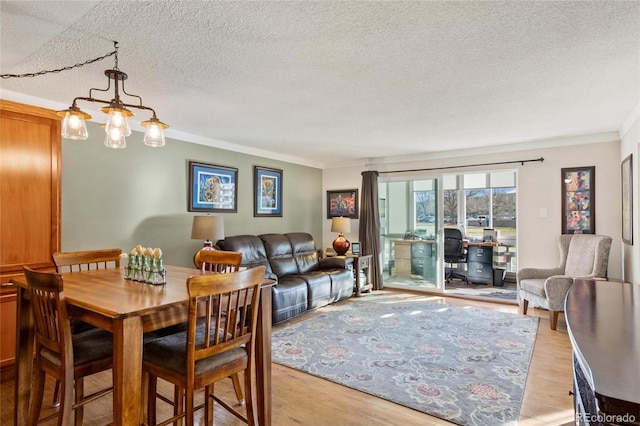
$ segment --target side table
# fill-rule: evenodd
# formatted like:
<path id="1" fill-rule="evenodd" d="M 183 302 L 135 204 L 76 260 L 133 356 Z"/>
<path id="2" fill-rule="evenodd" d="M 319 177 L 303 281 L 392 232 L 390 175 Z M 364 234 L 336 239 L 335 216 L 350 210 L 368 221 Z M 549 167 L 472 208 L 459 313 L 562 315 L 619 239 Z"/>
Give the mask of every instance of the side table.
<path id="1" fill-rule="evenodd" d="M 371 283 L 370 267 L 372 259 L 372 255 L 351 255 L 347 257 L 353 258 L 353 263 L 355 278 L 355 295 L 358 297 L 362 296 L 361 292 L 369 292 L 374 287 Z M 364 283 L 361 282 L 361 272 L 364 272 L 365 279 Z"/>

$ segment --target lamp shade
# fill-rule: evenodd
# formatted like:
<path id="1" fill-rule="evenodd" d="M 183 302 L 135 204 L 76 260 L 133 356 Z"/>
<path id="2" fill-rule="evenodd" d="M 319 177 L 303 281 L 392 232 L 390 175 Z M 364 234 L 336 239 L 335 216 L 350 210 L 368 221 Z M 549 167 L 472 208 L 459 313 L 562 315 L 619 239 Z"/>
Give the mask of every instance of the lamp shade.
<path id="1" fill-rule="evenodd" d="M 223 218 L 218 216 L 194 216 L 193 220 L 191 238 L 194 239 L 217 241 L 224 238 L 224 229 Z"/>
<path id="2" fill-rule="evenodd" d="M 333 217 L 331 227 L 331 232 L 346 233 L 351 233 L 351 223 L 349 218 L 341 217 Z"/>

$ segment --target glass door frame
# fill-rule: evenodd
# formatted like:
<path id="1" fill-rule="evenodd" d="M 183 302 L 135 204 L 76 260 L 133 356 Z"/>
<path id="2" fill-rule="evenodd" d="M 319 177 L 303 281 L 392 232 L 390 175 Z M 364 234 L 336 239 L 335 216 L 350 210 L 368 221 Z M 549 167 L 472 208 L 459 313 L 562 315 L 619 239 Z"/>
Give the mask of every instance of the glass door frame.
<path id="1" fill-rule="evenodd" d="M 385 287 L 406 289 L 445 294 L 444 271 L 443 229 L 444 225 L 443 215 L 444 209 L 443 204 L 442 175 L 422 174 L 388 176 L 379 180 L 379 185 L 386 184 L 386 192 L 379 191 L 385 200 L 379 204 L 385 207 L 385 212 L 381 211 L 381 238 L 383 242 L 383 272 L 386 271 L 384 282 Z M 390 212 L 399 210 L 397 206 L 391 207 L 389 184 L 404 182 L 408 183 L 405 190 L 404 198 L 405 208 L 403 221 L 405 225 L 411 225 L 404 233 L 404 237 L 398 237 L 399 232 L 390 233 Z M 422 211 L 421 221 L 418 220 L 416 193 L 421 191 L 414 189 L 414 182 L 430 181 L 431 189 L 424 191 L 433 191 L 435 195 L 433 201 L 435 205 L 433 212 L 434 218 Z M 433 277 L 424 277 L 423 283 L 431 278 L 433 282 L 429 285 L 412 284 L 411 280 L 399 280 L 398 275 L 398 268 L 402 269 L 401 275 L 415 276 L 413 269 L 420 266 L 419 262 L 430 262 L 430 265 L 424 266 L 423 271 L 433 271 Z M 423 237 L 419 231 L 417 224 L 422 222 L 434 224 L 434 232 L 429 234 L 426 229 Z M 396 247 L 402 247 L 403 252 L 402 257 L 397 259 Z M 430 255 L 422 254 L 422 250 L 427 250 Z M 411 274 L 405 271 L 407 267 L 411 269 Z M 403 243 L 396 246 L 396 240 Z M 430 259 L 435 255 L 435 260 Z M 410 255 L 408 259 L 403 258 Z"/>

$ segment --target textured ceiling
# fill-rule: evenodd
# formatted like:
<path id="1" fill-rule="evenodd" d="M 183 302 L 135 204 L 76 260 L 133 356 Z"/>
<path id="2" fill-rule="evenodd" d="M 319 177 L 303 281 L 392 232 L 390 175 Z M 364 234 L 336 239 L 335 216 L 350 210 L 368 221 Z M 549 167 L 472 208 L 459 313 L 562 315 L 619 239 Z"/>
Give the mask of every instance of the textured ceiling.
<path id="1" fill-rule="evenodd" d="M 398 156 L 425 156 L 446 151 L 618 131 L 640 101 L 640 1 L 507 1 L 503 2 L 393 1 L 294 1 L 101 1 L 4 1 L 0 1 L 0 73 L 24 73 L 64 67 L 104 55 L 113 49 L 112 40 L 119 41 L 119 68 L 128 74 L 127 91 L 141 96 L 170 127 L 168 136 L 315 165 Z M 42 106 L 66 109 L 75 96 L 87 96 L 91 87 L 105 88 L 108 82 L 102 71 L 114 67 L 112 56 L 100 62 L 56 74 L 0 81 L 3 98 L 17 100 L 34 96 Z M 79 107 L 92 113 L 99 109 L 94 104 L 81 103 Z M 148 116 L 141 111 L 135 118 L 144 121 Z M 98 111 L 93 118 L 104 120 Z"/>

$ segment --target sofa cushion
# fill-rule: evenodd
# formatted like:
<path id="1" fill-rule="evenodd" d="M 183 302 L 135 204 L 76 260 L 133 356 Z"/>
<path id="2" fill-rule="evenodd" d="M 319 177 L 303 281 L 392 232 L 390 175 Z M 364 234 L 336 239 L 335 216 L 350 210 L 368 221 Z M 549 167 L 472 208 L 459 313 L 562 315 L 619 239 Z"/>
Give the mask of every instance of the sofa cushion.
<path id="1" fill-rule="evenodd" d="M 317 270 L 319 263 L 319 257 L 313 237 L 307 233 L 299 233 L 287 233 L 285 235 L 289 240 L 299 273 L 303 274 L 308 272 Z"/>
<path id="2" fill-rule="evenodd" d="M 323 271 L 312 271 L 308 273 L 296 275 L 306 282 L 307 286 L 308 296 L 307 294 L 308 309 L 313 309 L 328 305 L 331 301 L 331 279 L 330 275 Z"/>
<path id="3" fill-rule="evenodd" d="M 288 238 L 282 234 L 263 234 L 258 236 L 263 242 L 267 257 L 271 265 L 271 269 L 279 278 L 288 275 L 294 275 L 299 273 L 292 251 L 292 248 Z"/>
<path id="4" fill-rule="evenodd" d="M 546 297 L 545 290 L 545 283 L 546 279 L 524 279 L 526 280 L 521 280 L 519 284 L 521 289 L 525 291 L 536 295 L 544 298 Z"/>
<path id="5" fill-rule="evenodd" d="M 250 268 L 261 266 L 265 266 L 267 274 L 272 272 L 262 240 L 258 237 L 253 235 L 237 235 L 239 236 L 226 237 L 225 239 L 217 241 L 216 246 L 222 250 L 227 251 L 233 251 L 242 253 L 242 261 L 241 265 Z"/>
<path id="6" fill-rule="evenodd" d="M 305 281 L 298 277 L 292 276 L 287 276 L 280 279 L 277 285 L 272 287 L 272 323 L 277 324 L 298 316 L 307 311 L 308 304 L 307 293 L 307 285 Z"/>
<path id="7" fill-rule="evenodd" d="M 350 269 L 330 269 L 322 271 L 329 275 L 331 279 L 331 293 L 330 304 L 352 296 L 354 291 L 354 280 L 353 271 Z"/>

